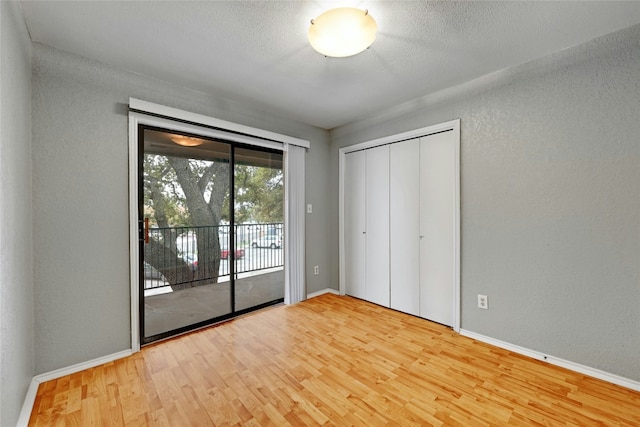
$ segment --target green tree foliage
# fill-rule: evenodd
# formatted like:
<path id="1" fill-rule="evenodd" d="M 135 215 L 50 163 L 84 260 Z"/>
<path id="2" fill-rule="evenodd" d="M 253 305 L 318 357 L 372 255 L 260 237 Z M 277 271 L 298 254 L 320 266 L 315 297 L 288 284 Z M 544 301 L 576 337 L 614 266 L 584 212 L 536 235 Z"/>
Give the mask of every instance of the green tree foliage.
<path id="1" fill-rule="evenodd" d="M 283 174 L 281 169 L 241 165 L 235 167 L 236 207 L 235 215 L 237 223 L 254 222 L 283 222 Z"/>
<path id="2" fill-rule="evenodd" d="M 166 156 L 152 154 L 144 155 L 144 198 L 145 216 L 150 218 L 152 227 L 159 227 L 192 226 L 191 220 L 187 212 L 184 193 L 177 182 L 175 172 L 169 163 Z"/>

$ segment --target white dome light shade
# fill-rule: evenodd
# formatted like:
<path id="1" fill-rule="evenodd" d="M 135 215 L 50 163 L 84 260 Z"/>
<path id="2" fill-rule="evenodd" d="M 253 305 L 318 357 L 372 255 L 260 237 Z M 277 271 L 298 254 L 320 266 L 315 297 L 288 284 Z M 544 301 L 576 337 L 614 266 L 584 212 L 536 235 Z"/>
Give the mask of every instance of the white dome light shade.
<path id="1" fill-rule="evenodd" d="M 308 33 L 309 42 L 314 49 L 325 56 L 334 57 L 348 57 L 359 53 L 368 48 L 374 42 L 377 29 L 377 25 L 374 19 L 369 15 L 368 11 L 355 8 L 344 7 L 329 10 L 312 20 Z"/>
<path id="2" fill-rule="evenodd" d="M 176 144 L 187 147 L 193 147 L 201 145 L 205 142 L 203 140 L 199 138 L 191 137 L 180 135 L 174 135 L 169 139 Z"/>

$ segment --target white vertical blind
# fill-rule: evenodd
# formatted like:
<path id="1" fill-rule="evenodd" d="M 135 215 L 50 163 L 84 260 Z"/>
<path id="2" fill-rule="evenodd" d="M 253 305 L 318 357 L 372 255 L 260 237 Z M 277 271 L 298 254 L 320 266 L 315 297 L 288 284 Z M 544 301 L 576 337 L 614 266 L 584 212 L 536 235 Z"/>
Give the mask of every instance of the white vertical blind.
<path id="1" fill-rule="evenodd" d="M 285 144 L 285 265 L 285 295 L 284 300 L 285 304 L 292 304 L 304 300 L 306 296 L 305 273 L 305 148 L 291 144 Z"/>

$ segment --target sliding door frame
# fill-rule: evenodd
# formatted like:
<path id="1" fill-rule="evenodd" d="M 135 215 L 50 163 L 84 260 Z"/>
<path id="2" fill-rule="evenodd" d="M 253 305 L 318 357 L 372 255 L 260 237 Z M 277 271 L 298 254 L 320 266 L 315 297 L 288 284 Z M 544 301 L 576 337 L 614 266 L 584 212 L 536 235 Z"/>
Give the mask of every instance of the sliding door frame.
<path id="1" fill-rule="evenodd" d="M 139 288 L 140 273 L 140 250 L 139 243 L 141 232 L 139 221 L 139 130 L 141 126 L 161 128 L 171 131 L 197 135 L 214 139 L 222 139 L 233 143 L 282 151 L 284 156 L 285 180 L 285 235 L 288 242 L 292 239 L 302 239 L 302 243 L 295 246 L 304 248 L 304 235 L 293 236 L 287 230 L 291 210 L 296 209 L 304 213 L 304 192 L 293 197 L 289 194 L 288 171 L 289 162 L 287 153 L 291 146 L 309 148 L 309 141 L 177 109 L 136 99 L 130 97 L 129 106 L 129 226 L 131 321 L 131 346 L 132 352 L 140 351 L 142 339 L 140 325 L 140 309 L 141 300 Z M 287 249 L 285 244 L 285 303 L 297 302 L 298 298 L 291 298 L 290 293 L 300 293 L 300 288 L 304 289 L 304 278 L 297 274 L 288 274 L 290 269 L 299 270 L 299 262 L 304 263 L 304 252 L 300 254 Z M 293 198 L 297 206 L 290 207 Z M 304 215 L 301 219 L 304 228 Z"/>
<path id="2" fill-rule="evenodd" d="M 455 212 L 453 236 L 454 242 L 454 269 L 453 322 L 452 328 L 455 332 L 460 332 L 461 314 L 460 265 L 460 119 L 454 120 L 389 136 L 344 147 L 339 150 L 339 269 L 340 273 L 339 280 L 339 295 L 345 295 L 346 288 L 345 269 L 345 191 L 344 187 L 345 167 L 345 157 L 347 153 L 395 143 L 448 131 L 452 131 L 454 136 L 455 156 L 454 172 L 455 178 L 454 188 Z"/>

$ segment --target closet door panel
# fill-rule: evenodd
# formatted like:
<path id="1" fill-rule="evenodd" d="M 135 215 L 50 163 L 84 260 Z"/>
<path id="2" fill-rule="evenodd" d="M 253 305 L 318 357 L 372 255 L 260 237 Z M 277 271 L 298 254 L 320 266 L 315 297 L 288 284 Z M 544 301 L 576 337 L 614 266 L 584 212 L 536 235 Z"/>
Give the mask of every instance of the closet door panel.
<path id="1" fill-rule="evenodd" d="M 419 186 L 420 180 L 420 151 L 419 138 L 390 145 L 390 274 L 390 307 L 394 309 L 415 315 L 420 315 L 420 244 L 419 240 L 420 228 L 419 202 L 420 196 Z"/>
<path id="2" fill-rule="evenodd" d="M 389 162 L 389 146 L 386 145 L 366 150 L 366 166 L 365 170 L 366 184 L 365 210 L 366 214 L 366 245 L 365 254 L 366 300 L 388 307 L 389 303 Z"/>
<path id="3" fill-rule="evenodd" d="M 364 299 L 365 297 L 365 207 L 365 167 L 366 155 L 364 151 L 345 154 L 344 195 L 344 224 L 345 268 L 345 294 Z"/>
<path id="4" fill-rule="evenodd" d="M 445 132 L 421 138 L 420 147 L 420 233 L 423 237 L 420 241 L 420 279 L 421 285 L 420 316 L 449 326 L 453 326 L 453 318 L 455 250 L 455 151 L 453 132 Z"/>

